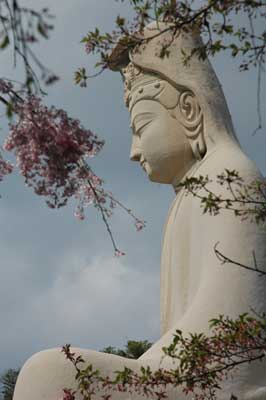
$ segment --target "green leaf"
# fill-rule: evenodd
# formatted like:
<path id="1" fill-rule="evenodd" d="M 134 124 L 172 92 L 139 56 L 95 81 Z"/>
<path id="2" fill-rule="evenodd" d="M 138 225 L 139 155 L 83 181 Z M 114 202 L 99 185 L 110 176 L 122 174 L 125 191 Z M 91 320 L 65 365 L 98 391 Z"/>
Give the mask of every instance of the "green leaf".
<path id="1" fill-rule="evenodd" d="M 9 119 L 12 117 L 13 113 L 13 106 L 12 102 L 9 102 L 6 107 L 6 114 Z"/>
<path id="2" fill-rule="evenodd" d="M 46 30 L 44 26 L 44 25 L 39 22 L 37 25 L 37 30 L 40 34 L 42 36 L 47 39 L 48 39 L 47 31 Z"/>
<path id="3" fill-rule="evenodd" d="M 3 49 L 5 49 L 10 43 L 10 41 L 8 36 L 7 34 L 0 45 L 0 48 Z"/>

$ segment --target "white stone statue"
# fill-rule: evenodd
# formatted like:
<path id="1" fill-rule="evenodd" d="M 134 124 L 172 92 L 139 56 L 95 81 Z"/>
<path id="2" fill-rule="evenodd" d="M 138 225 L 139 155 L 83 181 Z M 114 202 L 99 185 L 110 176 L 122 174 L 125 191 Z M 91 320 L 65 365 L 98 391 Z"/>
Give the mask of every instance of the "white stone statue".
<path id="1" fill-rule="evenodd" d="M 172 36 L 169 31 L 157 36 L 158 30 L 164 30 L 167 25 L 154 23 L 145 28 L 145 38 L 155 36 L 130 54 L 129 64 L 121 69 L 125 80 L 125 99 L 130 111 L 133 134 L 131 160 L 139 162 L 151 181 L 174 185 L 176 196 L 169 211 L 165 227 L 161 263 L 161 338 L 137 361 L 89 350 L 73 349 L 107 376 L 126 366 L 138 372 L 141 365 L 149 365 L 155 369 L 161 366 L 168 368 L 172 367 L 172 359 L 162 358 L 162 347 L 170 344 L 176 329 L 180 329 L 184 332 L 208 332 L 208 320 L 222 314 L 234 317 L 253 308 L 259 312 L 266 311 L 266 294 L 265 279 L 257 274 L 234 266 L 227 265 L 222 267 L 214 252 L 214 246 L 218 241 L 224 255 L 250 266 L 254 250 L 261 269 L 265 266 L 266 254 L 266 233 L 263 227 L 236 217 L 231 212 L 223 211 L 217 216 L 203 215 L 199 200 L 192 196 L 185 196 L 184 190 L 177 190 L 177 184 L 186 177 L 206 175 L 213 179 L 211 190 L 228 198 L 228 192 L 216 182 L 216 178 L 225 168 L 238 171 L 240 176 L 248 182 L 261 177 L 256 167 L 242 151 L 235 136 L 231 119 L 220 84 L 208 60 L 191 59 L 189 65 L 183 65 L 181 50 L 194 48 L 201 45 L 199 37 L 190 33 L 179 32 L 171 42 Z M 70 362 L 66 360 L 60 349 L 50 349 L 33 355 L 25 364 L 19 376 L 15 391 L 14 400 L 58 400 L 62 398 L 62 387 L 75 387 L 74 370 Z M 266 400 L 266 362 L 255 362 L 246 365 L 237 372 L 234 379 L 224 382 L 223 390 L 218 393 L 218 398 L 229 400 L 232 393 L 240 400 Z M 158 48 L 169 40 L 169 57 L 158 58 Z M 179 388 L 168 392 L 170 400 L 187 398 Z M 139 399 L 137 395 L 113 393 L 113 399 Z M 94 399 L 102 398 L 99 392 Z"/>

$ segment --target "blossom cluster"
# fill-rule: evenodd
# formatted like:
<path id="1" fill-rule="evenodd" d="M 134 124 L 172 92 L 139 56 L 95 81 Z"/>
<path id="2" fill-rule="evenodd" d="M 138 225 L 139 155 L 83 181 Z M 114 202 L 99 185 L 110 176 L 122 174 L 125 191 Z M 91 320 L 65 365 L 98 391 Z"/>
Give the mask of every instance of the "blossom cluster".
<path id="1" fill-rule="evenodd" d="M 5 161 L 0 152 L 0 182 L 2 181 L 4 176 L 11 173 L 13 170 L 13 166 L 9 161 Z"/>
<path id="2" fill-rule="evenodd" d="M 21 173 L 24 177 L 27 185 L 33 188 L 36 194 L 48 197 L 46 201 L 49 207 L 53 208 L 57 208 L 65 205 L 70 197 L 78 195 L 82 185 L 88 177 L 88 173 L 83 171 L 79 166 L 80 160 L 84 157 L 91 157 L 97 154 L 101 149 L 103 145 L 103 141 L 99 139 L 89 130 L 84 129 L 78 120 L 70 118 L 65 111 L 51 107 L 49 108 L 41 103 L 41 99 L 35 96 L 30 96 L 23 101 L 16 102 L 14 105 L 14 111 L 17 116 L 17 122 L 10 124 L 10 131 L 4 145 L 5 150 L 13 151 L 17 160 L 17 165 Z M 93 185 L 100 185 L 102 181 L 94 176 L 90 176 L 93 181 Z M 91 193 L 87 193 L 87 198 L 92 197 Z"/>
<path id="3" fill-rule="evenodd" d="M 13 164 L 8 161 L 4 160 L 4 159 L 1 153 L 0 154 L 0 182 L 3 180 L 4 176 L 10 174 L 13 170 Z M 1 78 L 0 81 L 0 93 L 4 94 L 4 95 L 8 94 L 12 91 L 13 87 L 12 83 L 9 81 Z"/>
<path id="4" fill-rule="evenodd" d="M 67 389 L 63 389 L 63 399 L 61 400 L 75 400 L 75 393 L 77 392 Z"/>
<path id="5" fill-rule="evenodd" d="M 197 400 L 216 399 L 217 390 L 221 388 L 221 383 L 239 367 L 243 364 L 247 364 L 253 361 L 261 360 L 265 357 L 266 343 L 266 322 L 265 315 L 257 316 L 258 318 L 253 317 L 247 314 L 242 314 L 235 320 L 221 315 L 216 319 L 210 320 L 211 335 L 199 334 L 191 334 L 187 337 L 184 337 L 181 331 L 177 331 L 174 337 L 172 344 L 167 348 L 163 349 L 165 354 L 179 361 L 179 367 L 177 375 L 180 384 L 184 386 L 183 390 L 185 394 L 193 393 L 194 398 Z"/>
<path id="6" fill-rule="evenodd" d="M 11 82 L 3 79 L 0 79 L 0 92 L 4 94 L 6 94 L 10 93 L 13 88 L 13 86 Z"/>
<path id="7" fill-rule="evenodd" d="M 105 143 L 89 130 L 82 127 L 79 120 L 70 118 L 64 110 L 45 106 L 39 97 L 32 95 L 23 99 L 15 92 L 12 84 L 0 78 L 0 92 L 12 99 L 12 110 L 15 120 L 9 126 L 10 130 L 4 144 L 4 149 L 13 152 L 16 158 L 17 166 L 21 174 L 25 179 L 26 185 L 32 188 L 36 194 L 45 197 L 47 205 L 51 208 L 58 208 L 66 205 L 71 197 L 77 200 L 75 215 L 80 220 L 85 220 L 85 209 L 92 204 L 100 212 L 112 242 L 117 257 L 125 254 L 117 248 L 107 220 L 112 214 L 113 208 L 118 205 L 133 218 L 138 231 L 145 227 L 145 222 L 136 217 L 131 210 L 115 199 L 112 193 L 106 191 L 103 186 L 103 180 L 94 173 L 86 161 L 89 157 L 94 157 L 102 148 Z M 12 165 L 0 158 L 0 182 L 5 174 L 12 172 Z"/>

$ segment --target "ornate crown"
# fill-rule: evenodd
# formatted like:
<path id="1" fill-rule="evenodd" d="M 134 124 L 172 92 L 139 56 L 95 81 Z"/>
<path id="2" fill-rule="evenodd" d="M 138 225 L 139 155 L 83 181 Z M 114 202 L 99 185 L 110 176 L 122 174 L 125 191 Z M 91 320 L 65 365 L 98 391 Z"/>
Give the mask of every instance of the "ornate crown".
<path id="1" fill-rule="evenodd" d="M 157 96 L 163 87 L 161 85 L 164 81 L 155 74 L 151 72 L 147 73 L 142 71 L 139 67 L 130 62 L 126 68 L 122 69 L 122 74 L 124 78 L 125 91 L 124 96 L 125 103 L 127 107 L 131 108 L 136 102 L 136 100 L 140 100 L 140 98 L 153 98 Z M 145 93 L 144 88 L 148 85 L 152 85 L 155 90 L 149 91 L 149 95 Z"/>
<path id="2" fill-rule="evenodd" d="M 124 78 L 125 91 L 124 96 L 125 103 L 131 112 L 133 107 L 138 101 L 143 100 L 156 100 L 168 109 L 173 109 L 177 105 L 179 94 L 176 88 L 175 88 L 166 81 L 158 76 L 159 75 L 149 71 L 149 72 L 144 71 L 140 68 L 131 62 L 130 62 L 126 68 L 122 69 L 122 73 Z"/>

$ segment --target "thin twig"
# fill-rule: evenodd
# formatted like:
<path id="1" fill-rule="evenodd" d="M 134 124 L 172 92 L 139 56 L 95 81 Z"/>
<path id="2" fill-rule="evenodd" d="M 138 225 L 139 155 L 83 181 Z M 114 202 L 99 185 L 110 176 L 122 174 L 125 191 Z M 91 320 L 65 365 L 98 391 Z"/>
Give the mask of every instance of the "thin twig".
<path id="1" fill-rule="evenodd" d="M 105 212 L 101 204 L 98 194 L 90 180 L 88 176 L 87 178 L 87 181 L 93 193 L 96 200 L 97 205 L 100 211 L 103 221 L 105 225 L 110 238 L 115 252 L 119 252 L 119 250 L 114 239 L 111 229 L 106 217 Z M 80 164 L 81 168 L 83 168 L 86 172 L 90 173 L 91 171 L 89 167 L 85 161 L 83 160 L 85 159 L 81 159 Z"/>
<path id="2" fill-rule="evenodd" d="M 254 267 L 248 266 L 232 259 L 226 256 L 217 249 L 217 247 L 219 244 L 219 242 L 217 242 L 214 247 L 214 250 L 215 254 L 217 257 L 221 262 L 221 264 L 226 264 L 226 263 L 234 265 L 245 269 L 251 271 L 256 272 L 261 275 L 266 275 L 266 273 L 265 271 L 260 269 L 257 267 L 257 263 L 254 252 L 253 253 Z"/>

